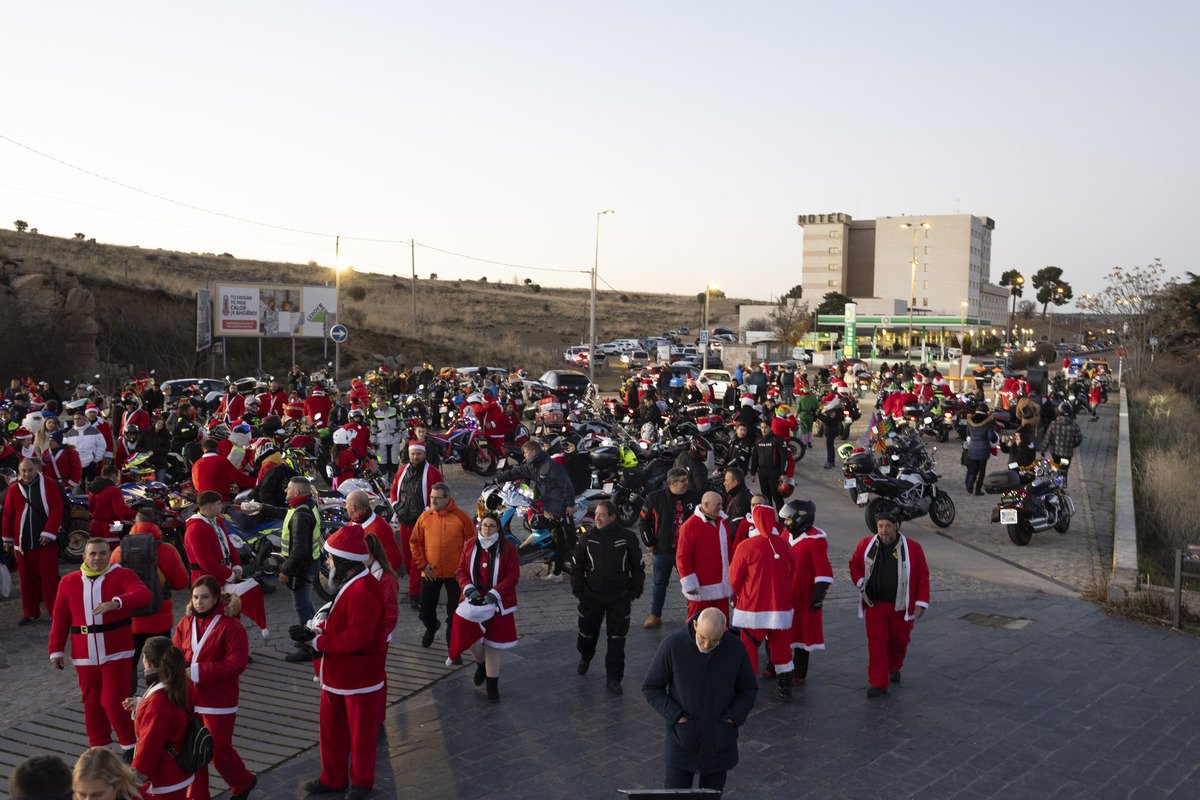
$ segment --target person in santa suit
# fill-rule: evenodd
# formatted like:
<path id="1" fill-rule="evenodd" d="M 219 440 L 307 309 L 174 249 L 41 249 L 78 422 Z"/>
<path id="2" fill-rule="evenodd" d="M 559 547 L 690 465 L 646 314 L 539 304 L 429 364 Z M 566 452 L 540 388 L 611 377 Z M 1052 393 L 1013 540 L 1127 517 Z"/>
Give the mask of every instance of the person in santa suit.
<path id="1" fill-rule="evenodd" d="M 286 404 L 285 403 L 284 411 L 282 416 L 289 420 L 300 420 L 304 415 L 304 401 L 301 395 L 297 392 L 293 391 L 290 395 Z"/>
<path id="2" fill-rule="evenodd" d="M 13 435 L 13 439 L 18 453 L 21 458 L 35 458 L 39 456 L 33 442 L 34 434 L 29 430 L 22 426 L 15 431 Z"/>
<path id="3" fill-rule="evenodd" d="M 901 673 L 914 622 L 923 615 L 929 604 L 929 571 L 922 548 L 918 543 L 900 534 L 898 524 L 889 511 L 877 515 L 877 535 L 862 538 L 849 562 L 850 577 L 860 592 L 859 617 L 865 619 L 869 656 L 868 676 L 870 685 L 866 696 L 873 698 L 887 693 L 889 682 L 900 684 Z"/>
<path id="4" fill-rule="evenodd" d="M 114 445 L 114 440 L 112 426 L 106 421 L 100 417 L 100 407 L 94 404 L 88 404 L 85 408 L 85 415 L 88 421 L 103 437 L 105 444 L 105 451 L 102 459 L 106 461 L 111 461 L 113 457 Z"/>
<path id="5" fill-rule="evenodd" d="M 188 681 L 188 669 L 182 652 L 164 635 L 147 640 L 142 661 L 148 687 L 142 698 L 130 697 L 123 701 L 124 710 L 132 712 L 139 746 L 133 757 L 132 767 L 147 779 L 141 790 L 143 795 L 158 800 L 208 800 L 207 768 L 197 774 L 183 771 L 169 751 L 184 741 L 195 700 Z"/>
<path id="6" fill-rule="evenodd" d="M 248 452 L 252 431 L 250 426 L 240 422 L 231 428 L 227 437 L 219 440 L 217 454 L 226 459 L 239 471 L 248 471 L 252 466 L 253 461 Z"/>
<path id="7" fill-rule="evenodd" d="M 729 577 L 736 603 L 731 624 L 741 629 L 741 639 L 746 648 L 752 668 L 757 674 L 759 645 L 766 643 L 771 664 L 777 677 L 777 693 L 782 700 L 791 701 L 793 667 L 790 646 L 790 633 L 793 621 L 792 589 L 794 558 L 791 547 L 780 535 L 774 508 L 768 504 L 760 504 L 751 511 L 755 530 L 735 551 L 729 567 Z"/>
<path id="8" fill-rule="evenodd" d="M 64 489 L 68 492 L 73 492 L 82 479 L 82 466 L 78 451 L 73 447 L 63 446 L 64 432 L 60 430 L 49 434 L 46 449 L 42 452 L 43 470 L 44 474 L 52 478 Z"/>
<path id="9" fill-rule="evenodd" d="M 135 425 L 130 425 L 123 429 L 120 437 L 116 443 L 114 451 L 114 466 L 119 470 L 124 470 L 127 462 L 140 452 L 146 449 L 142 444 L 142 431 Z"/>
<path id="10" fill-rule="evenodd" d="M 222 500 L 228 500 L 232 483 L 246 490 L 255 487 L 255 478 L 240 471 L 226 458 L 222 458 L 218 453 L 219 441 L 209 438 L 202 443 L 203 455 L 192 465 L 191 472 L 193 488 L 198 493 L 213 492 L 219 495 Z"/>
<path id="11" fill-rule="evenodd" d="M 111 529 L 114 524 L 131 520 L 136 517 L 137 511 L 126 505 L 122 491 L 117 484 L 119 477 L 118 468 L 110 466 L 103 469 L 100 477 L 93 481 L 89 487 L 88 504 L 91 517 L 89 524 L 89 536 L 104 539 L 109 542 L 110 547 L 115 547 L 121 537 Z"/>
<path id="12" fill-rule="evenodd" d="M 1016 376 L 1009 376 L 1003 382 L 1001 386 L 1000 395 L 1001 405 L 1002 409 L 1007 410 L 1015 404 L 1016 400 L 1020 394 L 1020 384 Z"/>
<path id="13" fill-rule="evenodd" d="M 517 605 L 516 588 L 520 575 L 519 557 L 516 547 L 501 534 L 499 516 L 489 510 L 479 519 L 476 536 L 465 545 L 459 560 L 456 575 L 462 593 L 452 621 L 452 631 L 448 665 L 466 649 L 477 660 L 473 683 L 477 686 L 486 684 L 486 697 L 495 704 L 500 698 L 498 687 L 500 651 L 516 646 L 517 638 L 514 613 Z M 461 646 L 470 639 L 470 646 Z"/>
<path id="14" fill-rule="evenodd" d="M 152 421 L 150 414 L 139 406 L 136 396 L 131 392 L 126 392 L 122 398 L 124 409 L 117 429 L 123 431 L 132 426 L 140 430 L 149 430 Z"/>
<path id="15" fill-rule="evenodd" d="M 335 532 L 325 543 L 330 573 L 329 589 L 335 594 L 325 619 L 319 617 L 308 626 L 292 625 L 288 633 L 294 641 L 310 643 L 312 648 L 322 654 L 320 669 L 320 740 L 321 776 L 303 785 L 303 790 L 311 794 L 343 792 L 346 800 L 360 800 L 368 795 L 374 783 L 377 741 L 383 706 L 377 694 L 385 690 L 386 629 L 385 605 L 380 584 L 372 577 L 366 565 L 369 553 L 362 527 L 351 523 Z"/>
<path id="16" fill-rule="evenodd" d="M 229 383 L 226 393 L 222 398 L 215 413 L 214 418 L 222 420 L 231 424 L 242 417 L 245 410 L 245 397 L 239 393 L 235 385 Z"/>
<path id="17" fill-rule="evenodd" d="M 711 491 L 705 493 L 693 514 L 680 528 L 676 551 L 676 566 L 680 577 L 681 589 L 687 601 L 687 618 L 692 618 L 704 608 L 715 607 L 728 617 L 728 599 L 733 593 L 729 582 L 730 540 L 726 516 L 721 509 L 721 495 Z"/>
<path id="18" fill-rule="evenodd" d="M 829 561 L 826 534 L 813 526 L 815 506 L 810 500 L 792 500 L 779 514 L 788 532 L 795 560 L 792 594 L 795 611 L 791 631 L 791 646 L 793 654 L 793 683 L 800 686 L 806 678 L 811 650 L 824 650 L 822 611 L 824 598 L 833 580 L 832 568 Z"/>
<path id="19" fill-rule="evenodd" d="M 196 711 L 213 738 L 213 766 L 231 790 L 231 800 L 245 800 L 257 782 L 233 747 L 232 738 L 238 707 L 240 677 L 248 664 L 249 646 L 246 631 L 238 618 L 241 602 L 235 594 L 223 600 L 216 577 L 204 574 L 193 583 L 190 603 L 174 631 L 172 641 L 182 652 L 187 665 L 187 674 L 194 691 Z M 193 800 L 208 797 L 208 773 L 207 768 L 196 775 L 197 779 L 187 796 Z"/>
<path id="20" fill-rule="evenodd" d="M 410 607 L 415 611 L 420 611 L 420 572 L 413 569 L 410 538 L 417 520 L 430 506 L 429 494 L 433 485 L 445 481 L 440 471 L 427 462 L 425 446 L 417 442 L 410 441 L 408 445 L 408 462 L 396 475 L 390 488 L 389 497 L 395 510 L 400 538 L 400 547 L 408 577 L 408 592 Z"/>
<path id="21" fill-rule="evenodd" d="M 190 582 L 194 583 L 202 575 L 212 575 L 223 585 L 231 581 L 240 581 L 243 570 L 237 550 L 230 542 L 221 517 L 223 502 L 219 493 L 204 490 L 197 498 L 198 512 L 188 519 L 185 530 L 184 541 Z"/>
<path id="22" fill-rule="evenodd" d="M 931 383 L 927 383 L 922 375 L 918 374 L 914 378 L 914 383 L 913 393 L 917 396 L 919 404 L 926 407 L 932 402 L 934 391 Z"/>
<path id="23" fill-rule="evenodd" d="M 329 425 L 331 420 L 332 402 L 325 392 L 322 384 L 317 384 L 303 402 L 303 416 L 308 417 L 314 426 L 319 428 Z"/>
<path id="24" fill-rule="evenodd" d="M 162 605 L 157 613 L 132 617 L 132 627 L 134 647 L 133 662 L 134 667 L 131 671 L 130 695 L 136 695 L 138 684 L 138 665 L 145 642 L 154 636 L 169 636 L 174 622 L 173 604 L 171 592 L 185 589 L 188 584 L 187 570 L 177 549 L 170 545 L 163 546 L 161 530 L 159 526 L 161 518 L 156 508 L 144 506 L 137 511 L 137 519 L 126 538 L 143 534 L 151 536 L 155 542 L 158 577 L 162 586 Z M 117 546 L 112 552 L 110 560 L 112 564 L 121 564 L 121 547 Z"/>
<path id="25" fill-rule="evenodd" d="M 19 624 L 23 626 L 40 619 L 40 609 L 43 602 L 49 612 L 55 605 L 59 585 L 57 536 L 62 524 L 64 510 L 61 491 L 53 481 L 40 474 L 41 461 L 28 458 L 20 461 L 18 468 L 19 479 L 8 488 L 0 521 L 0 532 L 6 553 L 11 554 L 15 549 L 19 574 L 23 616 Z"/>
<path id="26" fill-rule="evenodd" d="M 366 410 L 369 406 L 369 392 L 362 380 L 358 378 L 354 378 L 351 382 L 351 389 L 348 394 L 348 398 L 353 409 Z"/>
<path id="27" fill-rule="evenodd" d="M 732 553 L 736 553 L 741 544 L 758 531 L 753 518 L 753 512 L 760 505 L 770 505 L 769 500 L 762 494 L 752 494 L 749 499 L 749 508 L 737 528 L 732 541 Z"/>
<path id="28" fill-rule="evenodd" d="M 268 390 L 258 395 L 260 413 L 264 418 L 272 415 L 280 417 L 284 416 L 289 396 L 282 389 L 278 381 L 273 378 L 269 383 Z"/>
<path id="29" fill-rule="evenodd" d="M 352 435 L 350 446 L 359 462 L 365 462 L 367 458 L 370 444 L 370 429 L 364 424 L 365 416 L 364 411 L 360 408 L 355 407 L 349 411 L 348 422 L 341 428 L 349 431 Z"/>
<path id="30" fill-rule="evenodd" d="M 134 572 L 121 566 L 111 564 L 108 544 L 104 539 L 90 538 L 85 547 L 81 568 L 61 578 L 55 601 L 49 643 L 49 658 L 54 668 L 63 669 L 69 633 L 71 655 L 81 688 L 86 730 L 90 746 L 109 746 L 114 729 L 128 762 L 137 739 L 132 721 L 122 704 L 128 694 L 131 678 L 133 647 L 131 612 L 151 602 L 151 593 Z"/>
<path id="31" fill-rule="evenodd" d="M 402 552 L 391 524 L 386 520 L 374 513 L 371 507 L 369 494 L 360 490 L 355 490 L 346 496 L 346 510 L 350 521 L 362 526 L 366 535 L 376 535 L 386 555 L 389 566 L 397 573 L 404 563 Z"/>

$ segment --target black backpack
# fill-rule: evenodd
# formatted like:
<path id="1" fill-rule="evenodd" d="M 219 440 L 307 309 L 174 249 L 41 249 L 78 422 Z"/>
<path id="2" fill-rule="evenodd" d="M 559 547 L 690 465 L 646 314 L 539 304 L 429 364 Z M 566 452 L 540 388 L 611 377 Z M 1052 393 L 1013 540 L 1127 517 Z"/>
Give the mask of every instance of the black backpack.
<path id="1" fill-rule="evenodd" d="M 131 617 L 146 617 L 155 615 L 162 609 L 164 601 L 164 591 L 158 567 L 157 549 L 163 542 L 157 541 L 151 533 L 139 533 L 125 536 L 121 544 L 121 565 L 133 571 L 150 591 L 152 599 L 145 605 L 130 612 Z"/>
<path id="2" fill-rule="evenodd" d="M 179 767 L 187 773 L 195 773 L 205 769 L 211 763 L 213 754 L 213 740 L 211 734 L 201 721 L 198 715 L 192 713 L 189 717 L 184 739 L 177 750 L 169 744 L 166 749 L 168 753 L 173 757 Z"/>

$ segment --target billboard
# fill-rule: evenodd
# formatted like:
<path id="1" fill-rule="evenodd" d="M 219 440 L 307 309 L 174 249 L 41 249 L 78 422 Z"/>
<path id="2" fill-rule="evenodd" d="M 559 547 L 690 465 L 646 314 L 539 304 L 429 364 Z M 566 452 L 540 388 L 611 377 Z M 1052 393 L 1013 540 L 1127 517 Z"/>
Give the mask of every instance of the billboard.
<path id="1" fill-rule="evenodd" d="M 213 282 L 213 307 L 216 324 L 215 336 L 281 337 L 324 338 L 337 322 L 337 292 L 335 287 L 221 282 Z"/>
<path id="2" fill-rule="evenodd" d="M 212 341 L 212 321 L 210 293 L 208 289 L 198 289 L 197 294 L 196 321 L 196 351 L 201 352 L 210 346 Z"/>

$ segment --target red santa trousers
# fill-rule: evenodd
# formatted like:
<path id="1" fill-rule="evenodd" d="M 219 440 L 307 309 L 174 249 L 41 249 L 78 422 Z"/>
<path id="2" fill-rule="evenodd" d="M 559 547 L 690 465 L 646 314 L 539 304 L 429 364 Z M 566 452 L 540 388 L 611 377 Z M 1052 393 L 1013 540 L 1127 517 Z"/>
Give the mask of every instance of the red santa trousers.
<path id="1" fill-rule="evenodd" d="M 57 544 L 39 546 L 17 553 L 18 571 L 21 583 L 21 594 L 23 617 L 40 617 L 40 604 L 44 602 L 48 615 L 53 610 L 59 582 L 58 561 L 58 549 Z"/>
<path id="2" fill-rule="evenodd" d="M 770 661 L 778 675 L 794 670 L 790 640 L 790 630 L 758 629 L 753 630 L 741 628 L 741 638 L 746 648 L 753 671 L 758 675 L 758 665 L 759 645 L 765 640 Z"/>
<path id="3" fill-rule="evenodd" d="M 690 619 L 703 610 L 710 607 L 719 609 L 726 615 L 728 629 L 729 607 L 729 602 L 728 598 L 717 598 L 719 599 L 697 601 L 687 600 L 687 619 Z"/>
<path id="4" fill-rule="evenodd" d="M 111 731 L 116 731 L 118 741 L 125 749 L 134 746 L 136 739 L 132 714 L 121 706 L 123 701 L 128 696 L 131 679 L 132 657 L 107 662 L 97 666 L 81 665 L 75 666 L 82 695 L 86 731 L 90 747 L 107 746 L 111 743 Z"/>
<path id="5" fill-rule="evenodd" d="M 403 562 L 408 575 L 408 593 L 410 597 L 420 595 L 420 584 L 421 574 L 413 570 L 413 561 L 410 540 L 414 527 L 401 524 L 399 528 L 400 546 L 403 558 Z"/>
<path id="6" fill-rule="evenodd" d="M 382 688 L 374 692 L 350 695 L 342 695 L 322 690 L 320 705 L 320 728 L 319 741 L 322 772 L 319 780 L 327 786 L 343 789 L 349 783 L 356 786 L 372 787 L 374 782 L 377 745 L 383 705 L 377 697 Z M 347 765 L 349 761 L 349 780 L 347 780 Z"/>
<path id="7" fill-rule="evenodd" d="M 236 714 L 215 714 L 199 713 L 202 722 L 209 731 L 213 739 L 213 754 L 212 765 L 228 786 L 233 795 L 246 791 L 253 780 L 253 776 L 246 768 L 241 758 L 233 747 L 232 738 L 236 720 Z M 210 797 L 208 768 L 195 773 L 195 779 L 187 791 L 188 800 L 206 800 Z"/>
<path id="8" fill-rule="evenodd" d="M 870 686 L 886 688 L 889 682 L 889 672 L 902 670 L 914 622 L 905 620 L 904 611 L 897 611 L 891 604 L 878 603 L 864 609 L 865 624 L 868 643 L 869 661 L 868 674 Z"/>

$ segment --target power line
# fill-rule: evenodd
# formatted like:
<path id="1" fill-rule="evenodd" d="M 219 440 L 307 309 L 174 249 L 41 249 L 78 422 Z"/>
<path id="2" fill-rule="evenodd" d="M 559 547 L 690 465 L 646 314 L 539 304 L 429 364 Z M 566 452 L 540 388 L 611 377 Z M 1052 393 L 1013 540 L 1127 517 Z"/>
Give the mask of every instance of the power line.
<path id="1" fill-rule="evenodd" d="M 591 270 L 585 270 L 557 268 L 534 267 L 498 261 L 457 253 L 420 242 L 415 242 L 417 246 L 441 253 L 465 259 L 524 270 L 546 272 L 580 274 L 588 274 Z"/>

